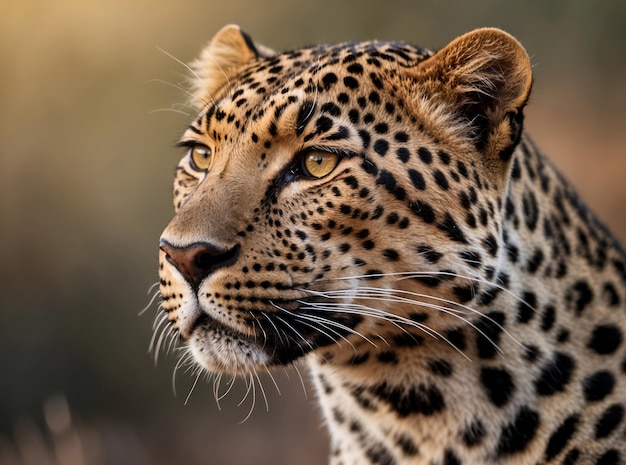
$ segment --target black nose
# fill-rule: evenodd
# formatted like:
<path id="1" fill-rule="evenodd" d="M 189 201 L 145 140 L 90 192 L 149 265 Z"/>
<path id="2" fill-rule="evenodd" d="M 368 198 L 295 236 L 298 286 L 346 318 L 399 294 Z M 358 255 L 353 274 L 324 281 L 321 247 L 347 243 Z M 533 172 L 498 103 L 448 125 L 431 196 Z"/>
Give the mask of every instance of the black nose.
<path id="1" fill-rule="evenodd" d="M 162 239 L 159 244 L 161 250 L 165 252 L 167 260 L 177 268 L 188 282 L 197 290 L 204 279 L 210 274 L 220 268 L 233 264 L 238 258 L 240 247 L 237 245 L 226 251 L 218 248 L 209 243 L 203 242 L 194 243 L 184 247 L 180 247 L 174 246 Z"/>

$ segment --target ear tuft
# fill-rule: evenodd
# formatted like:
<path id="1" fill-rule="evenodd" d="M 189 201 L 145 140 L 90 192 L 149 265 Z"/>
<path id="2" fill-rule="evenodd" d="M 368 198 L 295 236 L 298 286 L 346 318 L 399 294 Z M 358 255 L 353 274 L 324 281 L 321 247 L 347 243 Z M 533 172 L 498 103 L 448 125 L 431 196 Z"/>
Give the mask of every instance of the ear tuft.
<path id="1" fill-rule="evenodd" d="M 522 111 L 528 99 L 532 84 L 532 71 L 529 57 L 520 43 L 510 35 L 498 29 L 492 28 L 474 30 L 456 39 L 432 57 L 418 66 L 416 77 L 422 88 L 433 98 L 442 99 L 453 106 L 453 111 L 464 117 L 469 129 L 469 136 L 478 149 L 497 156 L 504 161 L 508 160 L 521 136 L 523 116 Z"/>
<path id="2" fill-rule="evenodd" d="M 237 71 L 248 62 L 257 58 L 273 56 L 275 52 L 268 48 L 254 43 L 248 34 L 242 31 L 238 25 L 227 25 L 218 32 L 200 54 L 199 58 L 191 64 L 194 75 L 191 92 L 193 96 L 192 104 L 197 108 L 201 108 L 213 101 L 213 95 L 225 85 L 230 83 L 230 78 L 236 75 Z"/>

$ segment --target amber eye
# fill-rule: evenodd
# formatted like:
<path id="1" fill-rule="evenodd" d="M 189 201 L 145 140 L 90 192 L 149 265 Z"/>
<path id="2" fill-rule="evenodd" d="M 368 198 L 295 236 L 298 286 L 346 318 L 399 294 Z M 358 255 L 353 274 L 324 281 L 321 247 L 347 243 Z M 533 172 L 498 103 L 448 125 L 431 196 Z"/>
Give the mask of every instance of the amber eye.
<path id="1" fill-rule="evenodd" d="M 339 162 L 340 158 L 337 154 L 320 151 L 313 151 L 304 155 L 302 165 L 305 175 L 315 178 L 321 178 L 332 172 Z"/>
<path id="2" fill-rule="evenodd" d="M 202 145 L 195 145 L 189 149 L 190 159 L 192 168 L 193 168 L 199 171 L 208 171 L 211 167 L 213 155 L 211 150 L 209 147 Z"/>

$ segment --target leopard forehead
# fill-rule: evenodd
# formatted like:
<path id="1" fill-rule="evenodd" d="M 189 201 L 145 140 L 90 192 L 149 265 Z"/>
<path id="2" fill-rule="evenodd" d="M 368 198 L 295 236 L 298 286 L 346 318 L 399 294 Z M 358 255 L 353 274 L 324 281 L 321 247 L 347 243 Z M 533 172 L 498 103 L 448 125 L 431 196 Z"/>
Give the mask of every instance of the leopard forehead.
<path id="1" fill-rule="evenodd" d="M 269 58 L 259 57 L 246 65 L 221 88 L 214 92 L 191 127 L 191 131 L 211 137 L 217 143 L 232 143 L 233 139 L 245 135 L 255 144 L 260 139 L 267 145 L 270 139 L 297 137 L 300 143 L 309 143 L 314 139 L 321 142 L 337 142 L 349 139 L 350 133 L 345 124 L 332 124 L 340 117 L 347 123 L 357 124 L 363 118 L 365 123 L 372 123 L 378 115 L 390 117 L 399 123 L 402 117 L 396 114 L 396 109 L 404 107 L 403 94 L 398 91 L 399 69 L 413 66 L 429 57 L 432 52 L 402 43 L 366 42 L 323 46 L 286 52 Z M 385 123 L 378 126 L 379 131 Z"/>

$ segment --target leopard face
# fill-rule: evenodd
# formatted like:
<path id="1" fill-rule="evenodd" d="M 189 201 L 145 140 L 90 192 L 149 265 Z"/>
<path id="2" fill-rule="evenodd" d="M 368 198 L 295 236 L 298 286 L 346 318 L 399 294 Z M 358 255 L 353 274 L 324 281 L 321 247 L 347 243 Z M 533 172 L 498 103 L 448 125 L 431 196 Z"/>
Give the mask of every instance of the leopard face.
<path id="1" fill-rule="evenodd" d="M 460 37 L 436 53 L 401 42 L 367 42 L 320 46 L 279 53 L 256 44 L 236 26 L 227 26 L 216 35 L 194 65 L 194 103 L 199 112 L 179 141 L 185 152 L 178 166 L 174 184 L 175 215 L 160 238 L 160 276 L 163 318 L 197 364 L 210 372 L 247 376 L 304 359 L 309 364 L 331 435 L 331 463 L 446 463 L 524 464 L 545 463 L 619 464 L 626 460 L 626 307 L 626 253 L 587 209 L 567 182 L 543 157 L 523 130 L 523 110 L 531 90 L 532 76 L 529 57 L 517 40 L 497 29 L 481 29 Z"/>
<path id="2" fill-rule="evenodd" d="M 432 53 L 404 44 L 366 43 L 314 48 L 278 55 L 263 56 L 242 38 L 241 48 L 254 56 L 237 68 L 225 70 L 221 84 L 201 95 L 202 109 L 180 141 L 188 150 L 178 167 L 175 185 L 176 216 L 161 238 L 161 291 L 171 322 L 205 368 L 236 373 L 290 363 L 314 350 L 343 351 L 346 344 L 371 344 L 373 339 L 413 337 L 411 332 L 437 334 L 481 286 L 480 282 L 492 279 L 498 258 L 496 249 L 505 183 L 503 153 L 497 153 L 486 161 L 476 149 L 472 134 L 460 134 L 479 130 L 460 126 L 466 115 L 456 115 L 446 109 L 447 101 L 431 101 L 419 84 L 439 70 L 422 69 Z M 482 230 L 473 236 L 464 231 L 469 216 Z M 475 178 L 484 178 L 482 190 L 469 185 Z M 419 320 L 428 312 L 435 313 L 426 327 Z M 529 83 L 516 83 L 520 92 L 527 92 Z M 493 169 L 495 177 L 485 178 L 484 169 Z M 244 38 L 235 28 L 226 33 Z M 452 160 L 450 153 L 463 153 L 463 157 Z M 527 97 L 516 95 L 520 107 Z"/>

